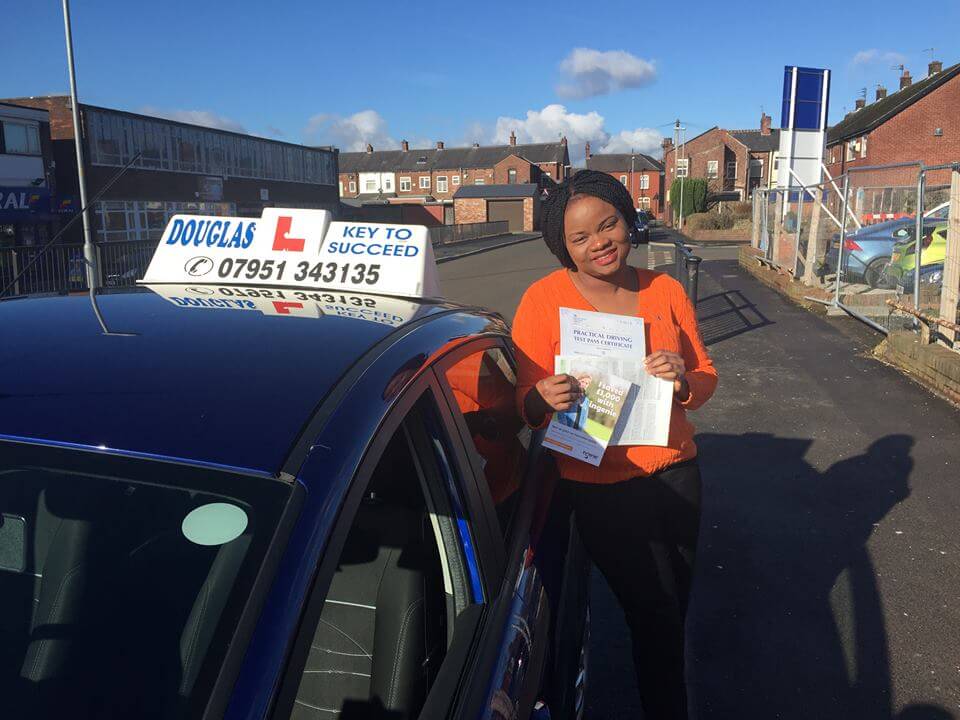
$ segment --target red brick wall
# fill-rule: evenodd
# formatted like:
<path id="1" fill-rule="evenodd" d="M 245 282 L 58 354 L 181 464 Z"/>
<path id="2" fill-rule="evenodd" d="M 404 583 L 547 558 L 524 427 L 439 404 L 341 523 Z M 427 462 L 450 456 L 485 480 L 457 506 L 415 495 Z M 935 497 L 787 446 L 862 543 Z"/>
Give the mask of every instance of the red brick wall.
<path id="1" fill-rule="evenodd" d="M 838 159 L 836 163 L 828 163 L 828 169 L 835 177 L 842 174 L 847 168 L 919 161 L 930 166 L 960 161 L 960 114 L 957 110 L 960 106 L 960 75 L 949 81 L 875 129 L 867 135 L 867 148 L 866 157 L 846 161 L 846 142 L 832 145 L 827 148 L 827 160 L 836 148 Z M 935 128 L 941 128 L 943 132 L 941 137 L 934 136 Z"/>
<path id="2" fill-rule="evenodd" d="M 487 222 L 486 200 L 482 198 L 455 199 L 455 223 L 460 224 Z"/>
<path id="3" fill-rule="evenodd" d="M 499 162 L 494 168 L 494 184 L 508 184 L 508 173 L 511 169 L 516 171 L 516 184 L 537 182 L 539 178 L 534 176 L 535 172 L 539 176 L 539 168 L 534 169 L 533 165 L 524 159 L 514 155 L 510 155 Z"/>
<path id="4" fill-rule="evenodd" d="M 356 173 L 340 173 L 338 178 L 343 187 L 343 193 L 341 197 L 350 198 L 356 197 L 360 193 L 359 182 L 359 175 Z M 353 192 L 350 191 L 350 182 L 354 182 L 354 188 Z"/>
<path id="5" fill-rule="evenodd" d="M 447 201 L 452 200 L 453 196 L 461 185 L 453 185 L 453 176 L 461 176 L 460 181 L 462 185 L 461 169 L 457 168 L 443 169 L 432 171 L 431 190 L 430 194 L 438 200 Z M 436 180 L 437 177 L 446 177 L 447 183 L 447 192 L 438 192 Z"/>

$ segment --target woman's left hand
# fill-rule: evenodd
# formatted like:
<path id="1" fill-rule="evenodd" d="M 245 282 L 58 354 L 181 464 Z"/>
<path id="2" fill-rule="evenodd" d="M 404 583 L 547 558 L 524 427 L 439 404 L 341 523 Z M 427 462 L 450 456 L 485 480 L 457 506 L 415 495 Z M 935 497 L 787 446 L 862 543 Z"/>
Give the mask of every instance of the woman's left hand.
<path id="1" fill-rule="evenodd" d="M 668 351 L 662 350 L 653 353 L 647 357 L 645 361 L 647 372 L 656 377 L 667 380 L 673 381 L 674 392 L 682 402 L 689 396 L 689 390 L 685 375 L 685 364 L 683 358 L 679 354 Z"/>

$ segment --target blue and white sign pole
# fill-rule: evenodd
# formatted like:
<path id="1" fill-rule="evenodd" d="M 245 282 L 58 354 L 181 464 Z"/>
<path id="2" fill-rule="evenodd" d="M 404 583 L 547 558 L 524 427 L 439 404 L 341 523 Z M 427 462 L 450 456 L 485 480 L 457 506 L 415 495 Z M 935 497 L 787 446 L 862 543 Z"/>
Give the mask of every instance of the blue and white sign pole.
<path id="1" fill-rule="evenodd" d="M 784 73 L 779 158 L 777 186 L 783 190 L 801 189 L 819 184 L 825 148 L 831 71 L 825 69 L 785 66 Z M 785 213 L 787 203 L 783 203 Z"/>

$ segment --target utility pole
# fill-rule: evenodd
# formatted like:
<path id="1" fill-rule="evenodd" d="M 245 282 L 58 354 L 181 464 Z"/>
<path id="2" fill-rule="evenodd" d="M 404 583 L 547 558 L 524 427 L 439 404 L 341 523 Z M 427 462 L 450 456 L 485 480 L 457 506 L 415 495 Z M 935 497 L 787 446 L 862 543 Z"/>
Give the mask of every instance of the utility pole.
<path id="1" fill-rule="evenodd" d="M 677 157 L 675 164 L 677 169 L 677 175 L 680 179 L 680 193 L 678 230 L 682 230 L 683 224 L 683 197 L 684 179 L 688 171 L 688 167 L 684 167 L 684 173 L 682 176 L 679 171 L 680 165 L 680 161 L 683 160 L 683 151 L 684 147 L 681 141 L 682 133 L 686 128 L 681 126 L 679 118 L 677 119 L 674 128 L 675 140 L 674 144 Z"/>
<path id="2" fill-rule="evenodd" d="M 87 198 L 81 128 L 77 95 L 71 24 L 69 6 L 69 0 L 62 0 L 65 28 L 65 35 L 69 76 L 76 156 L 84 238 L 84 254 L 88 287 L 91 291 L 99 286 L 99 269 L 97 263 L 96 253 L 92 241 Z"/>

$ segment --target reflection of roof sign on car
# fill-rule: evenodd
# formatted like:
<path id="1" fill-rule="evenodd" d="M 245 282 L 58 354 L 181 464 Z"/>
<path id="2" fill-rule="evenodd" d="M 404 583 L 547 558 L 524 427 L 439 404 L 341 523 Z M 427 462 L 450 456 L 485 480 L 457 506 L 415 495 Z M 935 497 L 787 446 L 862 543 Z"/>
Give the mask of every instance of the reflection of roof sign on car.
<path id="1" fill-rule="evenodd" d="M 844 252 L 844 280 L 850 282 L 862 281 L 873 287 L 879 287 L 887 284 L 886 272 L 896 243 L 915 236 L 916 218 L 906 217 L 866 226 L 845 235 Z M 927 235 L 946 222 L 950 203 L 944 203 L 924 213 L 923 222 L 923 231 Z M 824 272 L 831 273 L 836 272 L 839 249 L 839 236 L 835 235 L 824 259 Z"/>
<path id="2" fill-rule="evenodd" d="M 6 389 L 0 419 L 0 595 L 5 599 L 6 711 L 18 717 L 202 715 L 233 717 L 321 717 L 317 708 L 367 715 L 472 718 L 505 699 L 525 718 L 536 700 L 547 701 L 554 716 L 571 717 L 583 698 L 577 682 L 586 627 L 585 561 L 564 512 L 551 511 L 555 478 L 547 456 L 513 411 L 514 367 L 508 327 L 493 313 L 436 300 L 353 292 L 341 285 L 342 263 L 325 289 L 326 259 L 316 285 L 243 285 L 253 259 L 258 279 L 270 252 L 252 243 L 253 253 L 217 254 L 214 274 L 226 268 L 233 285 L 183 279 L 183 262 L 152 286 L 85 296 L 0 301 L 5 338 L 0 359 L 18 365 L 16 384 Z M 354 257 L 371 267 L 366 251 L 386 234 L 385 226 L 338 226 L 354 272 Z M 294 225 L 283 233 L 269 227 L 269 243 L 307 240 Z M 404 265 L 384 263 L 377 281 L 399 284 Z M 394 257 L 423 244 L 397 242 Z M 288 269 L 297 267 L 301 251 L 288 251 Z M 190 244 L 180 256 L 211 251 Z M 419 261 L 419 279 L 436 272 Z"/>

